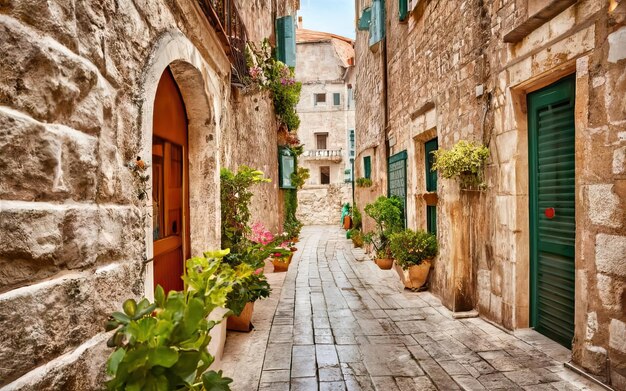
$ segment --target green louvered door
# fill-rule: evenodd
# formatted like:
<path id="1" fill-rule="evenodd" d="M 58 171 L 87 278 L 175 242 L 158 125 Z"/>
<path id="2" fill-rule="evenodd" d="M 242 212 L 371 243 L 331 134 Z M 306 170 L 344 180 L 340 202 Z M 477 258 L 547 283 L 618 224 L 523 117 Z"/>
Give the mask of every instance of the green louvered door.
<path id="1" fill-rule="evenodd" d="M 568 77 L 548 87 L 528 95 L 529 135 L 530 213 L 531 259 L 531 322 L 537 331 L 570 348 L 574 332 L 574 301 L 575 271 L 574 251 L 575 245 L 575 138 L 574 113 L 575 81 L 574 77 Z"/>
<path id="2" fill-rule="evenodd" d="M 388 158 L 388 196 L 390 197 L 395 196 L 401 199 L 403 206 L 403 215 L 405 226 L 406 227 L 407 220 L 406 205 L 407 181 L 407 166 L 406 162 L 407 158 L 407 151 L 403 151 Z"/>

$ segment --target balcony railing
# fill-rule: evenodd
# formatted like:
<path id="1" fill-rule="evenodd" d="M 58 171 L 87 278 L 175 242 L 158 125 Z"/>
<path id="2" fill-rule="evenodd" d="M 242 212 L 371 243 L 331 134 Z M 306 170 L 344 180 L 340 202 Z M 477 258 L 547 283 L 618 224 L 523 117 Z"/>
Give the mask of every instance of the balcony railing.
<path id="1" fill-rule="evenodd" d="M 305 158 L 313 160 L 326 160 L 330 161 L 337 162 L 341 161 L 343 157 L 341 149 L 336 150 L 320 149 L 315 150 L 306 150 L 303 155 Z"/>
<path id="2" fill-rule="evenodd" d="M 246 28 L 234 0 L 198 0 L 198 3 L 210 23 L 217 33 L 221 41 L 230 60 L 232 68 L 232 84 L 239 85 L 243 84 L 244 79 L 248 74 L 245 51 L 248 40 Z"/>

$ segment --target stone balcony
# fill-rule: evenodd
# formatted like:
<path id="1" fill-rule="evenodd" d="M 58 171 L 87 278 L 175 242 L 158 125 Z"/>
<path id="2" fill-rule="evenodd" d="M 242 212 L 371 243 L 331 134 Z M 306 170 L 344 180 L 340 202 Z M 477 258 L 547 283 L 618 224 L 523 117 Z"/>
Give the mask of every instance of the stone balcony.
<path id="1" fill-rule="evenodd" d="M 317 149 L 315 150 L 305 150 L 302 156 L 304 159 L 313 160 L 324 161 L 341 162 L 343 158 L 342 151 L 341 149 L 336 149 L 331 150 L 327 149 Z"/>

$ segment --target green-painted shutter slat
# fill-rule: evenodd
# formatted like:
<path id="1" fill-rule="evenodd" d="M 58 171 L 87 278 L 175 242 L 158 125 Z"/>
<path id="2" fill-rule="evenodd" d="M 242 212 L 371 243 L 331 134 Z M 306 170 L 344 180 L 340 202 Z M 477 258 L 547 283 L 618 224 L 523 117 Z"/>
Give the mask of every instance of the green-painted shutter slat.
<path id="1" fill-rule="evenodd" d="M 371 21 L 371 9 L 370 7 L 363 9 L 361 16 L 358 21 L 358 26 L 357 24 L 358 29 L 362 31 L 366 31 L 369 30 L 370 25 Z"/>
<path id="2" fill-rule="evenodd" d="M 372 7 L 371 6 L 372 11 L 371 22 L 369 28 L 370 36 L 369 45 L 372 46 L 379 42 L 384 38 L 385 34 L 385 17 L 384 0 L 373 0 Z"/>
<path id="3" fill-rule="evenodd" d="M 371 179 L 371 157 L 369 156 L 367 156 L 363 158 L 364 170 L 364 177 L 368 179 Z"/>
<path id="4" fill-rule="evenodd" d="M 404 22 L 407 18 L 409 13 L 408 12 L 408 0 L 399 0 L 399 20 Z"/>

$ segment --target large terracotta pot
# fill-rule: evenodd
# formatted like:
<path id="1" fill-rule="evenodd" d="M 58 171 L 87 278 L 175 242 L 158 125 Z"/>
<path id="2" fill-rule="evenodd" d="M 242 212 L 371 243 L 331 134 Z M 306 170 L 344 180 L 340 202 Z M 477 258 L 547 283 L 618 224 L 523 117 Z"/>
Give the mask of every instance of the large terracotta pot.
<path id="1" fill-rule="evenodd" d="M 418 289 L 422 287 L 425 283 L 427 279 L 431 265 L 431 260 L 425 260 L 419 265 L 414 266 L 410 266 L 408 270 L 403 270 L 398 264 L 394 264 L 394 268 L 398 274 L 405 287 L 411 289 Z"/>
<path id="2" fill-rule="evenodd" d="M 294 253 L 292 253 L 287 256 L 280 258 L 278 258 L 272 257 L 272 263 L 274 266 L 274 272 L 285 272 L 287 271 L 291 261 L 293 254 Z"/>
<path id="3" fill-rule="evenodd" d="M 349 230 L 350 229 L 352 224 L 351 217 L 348 215 L 346 215 L 343 220 L 343 227 L 345 230 Z"/>
<path id="4" fill-rule="evenodd" d="M 251 321 L 253 314 L 254 302 L 247 303 L 239 316 L 232 315 L 228 317 L 227 322 L 227 329 L 230 330 L 248 332 L 252 330 L 252 325 Z"/>
<path id="5" fill-rule="evenodd" d="M 393 259 L 389 258 L 386 258 L 382 259 L 379 258 L 375 259 L 375 262 L 379 267 L 380 268 L 384 270 L 389 270 L 392 268 L 394 261 L 393 263 Z"/>

